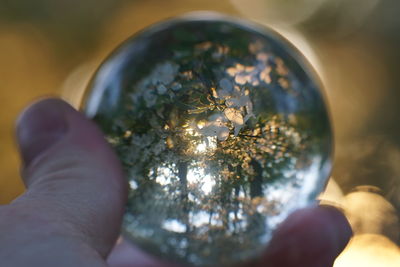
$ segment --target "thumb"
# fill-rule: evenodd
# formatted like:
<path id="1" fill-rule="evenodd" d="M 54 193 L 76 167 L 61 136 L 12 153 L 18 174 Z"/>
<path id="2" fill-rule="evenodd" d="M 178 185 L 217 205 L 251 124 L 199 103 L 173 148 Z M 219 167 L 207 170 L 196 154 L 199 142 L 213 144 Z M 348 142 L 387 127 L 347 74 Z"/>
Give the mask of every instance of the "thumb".
<path id="1" fill-rule="evenodd" d="M 65 102 L 57 99 L 45 99 L 34 104 L 22 113 L 17 123 L 17 138 L 23 163 L 22 176 L 27 188 L 27 192 L 11 204 L 14 209 L 30 218 L 43 222 L 63 233 L 80 239 L 88 244 L 104 257 L 108 254 L 118 235 L 126 196 L 126 186 L 119 162 L 114 153 L 96 126 Z"/>

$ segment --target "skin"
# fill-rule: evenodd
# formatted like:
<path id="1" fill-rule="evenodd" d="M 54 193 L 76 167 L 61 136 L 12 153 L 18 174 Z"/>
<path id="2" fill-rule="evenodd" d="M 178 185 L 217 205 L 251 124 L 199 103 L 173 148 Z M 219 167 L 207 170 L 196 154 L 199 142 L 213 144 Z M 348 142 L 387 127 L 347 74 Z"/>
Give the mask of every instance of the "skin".
<path id="1" fill-rule="evenodd" d="M 122 240 L 115 245 L 118 236 L 125 203 L 127 196 L 127 185 L 119 162 L 111 147 L 107 144 L 100 130 L 90 121 L 66 103 L 58 99 L 44 99 L 33 104 L 23 112 L 17 122 L 16 135 L 22 161 L 22 177 L 28 191 L 10 204 L 0 207 L 0 265 L 16 267 L 29 266 L 67 266 L 158 267 L 175 266 L 151 257 L 132 245 Z M 259 259 L 246 263 L 242 266 L 290 267 L 295 266 L 322 267 L 332 266 L 334 260 L 347 244 L 352 233 L 349 224 L 341 212 L 331 207 L 314 206 L 294 213 L 276 231 L 271 243 Z"/>

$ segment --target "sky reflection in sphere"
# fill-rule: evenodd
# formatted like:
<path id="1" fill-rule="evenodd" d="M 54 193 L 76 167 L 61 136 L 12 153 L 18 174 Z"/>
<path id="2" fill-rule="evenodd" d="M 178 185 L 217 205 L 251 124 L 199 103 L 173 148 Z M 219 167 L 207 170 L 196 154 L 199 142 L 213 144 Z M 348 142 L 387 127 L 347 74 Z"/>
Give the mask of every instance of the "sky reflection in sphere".
<path id="1" fill-rule="evenodd" d="M 310 204 L 322 190 L 330 170 L 332 138 L 328 116 L 319 85 L 301 54 L 278 35 L 264 28 L 224 16 L 203 14 L 182 17 L 155 25 L 134 36 L 117 49 L 100 67 L 92 80 L 82 106 L 83 110 L 102 128 L 108 140 L 115 148 L 124 166 L 131 189 L 124 219 L 123 232 L 128 238 L 147 251 L 166 259 L 201 266 L 208 265 L 227 266 L 256 256 L 265 248 L 274 230 L 292 211 Z"/>

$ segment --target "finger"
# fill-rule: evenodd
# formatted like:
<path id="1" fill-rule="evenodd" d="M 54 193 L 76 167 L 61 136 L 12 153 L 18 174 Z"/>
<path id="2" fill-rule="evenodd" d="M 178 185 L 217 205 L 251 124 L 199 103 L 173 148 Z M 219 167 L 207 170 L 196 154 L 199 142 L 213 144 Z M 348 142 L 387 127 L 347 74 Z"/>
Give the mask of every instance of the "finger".
<path id="1" fill-rule="evenodd" d="M 165 262 L 167 261 L 162 261 L 153 256 L 146 253 L 132 243 L 121 237 L 112 251 L 107 260 L 108 265 L 111 267 L 183 267 L 173 264 Z"/>
<path id="2" fill-rule="evenodd" d="M 346 246 L 352 234 L 350 226 L 347 220 L 341 212 L 335 208 L 326 206 L 321 206 L 317 207 L 313 207 L 301 210 L 291 214 L 288 218 L 276 231 L 261 262 L 258 266 L 279 267 L 295 267 L 299 266 L 316 267 L 325 267 L 332 266 L 336 258 Z"/>
<path id="3" fill-rule="evenodd" d="M 27 192 L 11 204 L 12 208 L 20 213 L 24 213 L 28 218 L 45 222 L 50 227 L 57 227 L 57 231 L 72 235 L 81 239 L 95 249 L 101 256 L 105 257 L 111 249 L 118 235 L 126 197 L 126 186 L 119 162 L 114 153 L 103 137 L 99 129 L 92 123 L 66 103 L 57 99 L 46 99 L 36 103 L 23 112 L 17 124 L 17 137 L 23 164 L 22 176 L 27 187 Z"/>
<path id="4" fill-rule="evenodd" d="M 279 227 L 271 241 L 265 254 L 259 259 L 239 265 L 243 267 L 296 267 L 300 266 L 315 267 L 325 267 L 332 266 L 333 262 L 347 244 L 352 234 L 351 229 L 347 220 L 341 212 L 334 208 L 325 206 L 319 206 L 300 210 L 294 213 Z M 111 267 L 167 267 L 172 266 L 161 262 L 153 256 L 147 254 L 134 245 L 121 238 L 109 257 L 108 262 Z"/>

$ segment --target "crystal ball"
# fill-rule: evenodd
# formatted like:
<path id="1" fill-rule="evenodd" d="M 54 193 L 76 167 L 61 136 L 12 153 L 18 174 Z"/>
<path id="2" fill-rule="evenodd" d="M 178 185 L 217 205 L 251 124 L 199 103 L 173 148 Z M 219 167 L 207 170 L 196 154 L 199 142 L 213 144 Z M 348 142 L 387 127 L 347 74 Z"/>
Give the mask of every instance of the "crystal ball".
<path id="1" fill-rule="evenodd" d="M 311 204 L 323 189 L 331 168 L 332 135 L 329 118 L 319 81 L 303 56 L 286 40 L 272 30 L 243 20 L 216 14 L 192 14 L 168 20 L 149 27 L 126 41 L 103 62 L 92 79 L 82 103 L 82 110 L 98 124 L 118 154 L 131 187 L 122 229 L 124 236 L 146 251 L 168 261 L 199 266 L 227 266 L 256 257 L 263 252 L 277 227 L 293 211 Z"/>

